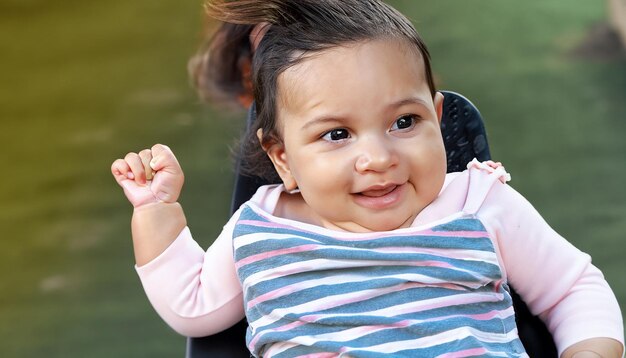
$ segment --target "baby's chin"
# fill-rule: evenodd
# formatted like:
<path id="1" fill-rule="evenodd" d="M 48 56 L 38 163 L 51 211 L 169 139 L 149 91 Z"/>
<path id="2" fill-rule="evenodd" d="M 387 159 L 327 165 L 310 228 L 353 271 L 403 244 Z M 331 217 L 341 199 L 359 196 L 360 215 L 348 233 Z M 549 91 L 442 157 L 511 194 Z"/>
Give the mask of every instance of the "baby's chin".
<path id="1" fill-rule="evenodd" d="M 351 222 L 326 222 L 321 225 L 328 229 L 339 231 L 343 231 L 357 233 L 382 232 L 395 230 L 403 228 L 410 227 L 414 220 L 417 214 L 414 214 L 404 219 L 392 218 L 372 218 L 369 220 L 361 222 L 359 220 Z"/>
<path id="2" fill-rule="evenodd" d="M 415 218 L 415 215 L 412 215 L 404 220 L 386 220 L 382 222 L 378 223 L 374 222 L 368 223 L 368 227 L 369 231 L 376 232 L 391 231 L 404 228 L 410 227 L 413 222 Z"/>

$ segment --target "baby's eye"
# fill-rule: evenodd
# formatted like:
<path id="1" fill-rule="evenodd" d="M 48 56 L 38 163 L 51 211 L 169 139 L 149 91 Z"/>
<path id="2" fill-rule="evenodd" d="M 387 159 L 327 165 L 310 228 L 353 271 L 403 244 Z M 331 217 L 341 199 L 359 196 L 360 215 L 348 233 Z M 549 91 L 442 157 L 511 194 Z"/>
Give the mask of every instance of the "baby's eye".
<path id="1" fill-rule="evenodd" d="M 406 129 L 411 127 L 415 124 L 416 120 L 416 116 L 414 115 L 403 115 L 396 120 L 392 126 L 391 130 L 399 130 Z"/>
<path id="2" fill-rule="evenodd" d="M 346 139 L 350 137 L 349 131 L 343 128 L 337 128 L 339 129 L 334 129 L 329 131 L 323 135 L 322 139 L 329 141 L 338 141 Z"/>
<path id="3" fill-rule="evenodd" d="M 391 128 L 392 131 L 397 130 L 401 130 L 410 128 L 414 126 L 417 121 L 417 117 L 414 115 L 404 115 L 400 117 L 394 122 L 394 123 Z"/>

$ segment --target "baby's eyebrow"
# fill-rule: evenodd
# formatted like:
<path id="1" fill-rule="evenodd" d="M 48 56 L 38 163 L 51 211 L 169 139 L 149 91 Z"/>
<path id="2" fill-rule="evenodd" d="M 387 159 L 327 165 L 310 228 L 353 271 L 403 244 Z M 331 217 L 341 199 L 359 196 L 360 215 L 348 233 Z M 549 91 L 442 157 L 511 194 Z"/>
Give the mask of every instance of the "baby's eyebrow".
<path id="1" fill-rule="evenodd" d="M 407 105 L 415 104 L 423 106 L 428 106 L 428 103 L 422 99 L 418 97 L 407 97 L 391 103 L 387 106 L 390 108 L 395 108 Z"/>
<path id="2" fill-rule="evenodd" d="M 330 115 L 322 115 L 322 116 L 314 118 L 306 122 L 302 127 L 302 129 L 307 129 L 314 126 L 319 125 L 324 125 L 330 123 L 337 123 L 341 122 L 341 118 L 339 117 L 334 116 Z"/>

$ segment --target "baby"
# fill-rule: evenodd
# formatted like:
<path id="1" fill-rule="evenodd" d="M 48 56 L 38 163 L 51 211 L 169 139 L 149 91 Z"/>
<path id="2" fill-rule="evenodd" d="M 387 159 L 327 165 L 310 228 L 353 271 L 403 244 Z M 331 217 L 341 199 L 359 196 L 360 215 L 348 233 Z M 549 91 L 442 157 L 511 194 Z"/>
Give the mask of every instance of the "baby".
<path id="1" fill-rule="evenodd" d="M 147 294 L 158 313 L 178 332 L 191 336 L 213 335 L 245 317 L 249 323 L 247 346 L 255 357 L 376 357 L 403 356 L 412 357 L 527 356 L 518 336 L 508 284 L 513 285 L 532 311 L 546 322 L 562 357 L 622 357 L 623 329 L 620 310 L 611 289 L 589 258 L 552 230 L 522 196 L 505 183 L 508 175 L 500 165 L 473 161 L 465 172 L 446 174 L 446 156 L 440 129 L 443 96 L 435 89 L 427 49 L 410 22 L 395 10 L 378 0 L 239 0 L 206 4 L 210 14 L 218 20 L 241 25 L 251 37 L 252 83 L 258 118 L 245 144 L 251 173 L 269 178 L 278 175 L 282 184 L 261 187 L 232 217 L 206 253 L 192 238 L 178 199 L 183 183 L 183 173 L 171 149 L 160 144 L 114 161 L 111 171 L 133 206 L 132 232 L 137 269 Z"/>

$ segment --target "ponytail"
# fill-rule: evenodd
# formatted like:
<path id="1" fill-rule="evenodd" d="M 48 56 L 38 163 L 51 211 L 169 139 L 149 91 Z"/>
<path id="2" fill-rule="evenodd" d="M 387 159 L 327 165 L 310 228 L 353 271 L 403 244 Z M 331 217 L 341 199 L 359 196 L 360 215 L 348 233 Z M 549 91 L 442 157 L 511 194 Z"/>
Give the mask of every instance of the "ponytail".
<path id="1" fill-rule="evenodd" d="M 253 101 L 251 76 L 252 68 L 252 53 L 249 41 L 249 36 L 252 26 L 227 23 L 222 23 L 218 29 L 196 55 L 191 58 L 188 66 L 191 79 L 194 86 L 202 99 L 219 103 L 238 104 L 247 108 Z"/>
<path id="2" fill-rule="evenodd" d="M 261 0 L 210 0 L 205 3 L 205 8 L 208 16 L 222 22 L 237 24 L 250 25 L 266 22 L 272 24 L 284 25 L 284 19 L 290 19 L 293 21 L 289 8 L 297 8 L 303 3 L 316 1 L 312 0 L 269 0 L 265 1 Z M 317 5 L 323 7 L 325 1 L 317 1 Z"/>
<path id="3" fill-rule="evenodd" d="M 235 103 L 247 108 L 254 102 L 252 87 L 252 59 L 254 49 L 250 42 L 250 34 L 255 25 L 262 23 L 270 24 L 278 22 L 279 17 L 275 15 L 287 1 L 270 1 L 245 0 L 241 1 L 208 1 L 205 5 L 206 12 L 209 18 L 220 21 L 221 25 L 189 62 L 188 68 L 192 82 L 198 93 L 203 100 L 231 104 Z"/>

